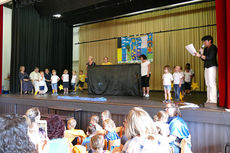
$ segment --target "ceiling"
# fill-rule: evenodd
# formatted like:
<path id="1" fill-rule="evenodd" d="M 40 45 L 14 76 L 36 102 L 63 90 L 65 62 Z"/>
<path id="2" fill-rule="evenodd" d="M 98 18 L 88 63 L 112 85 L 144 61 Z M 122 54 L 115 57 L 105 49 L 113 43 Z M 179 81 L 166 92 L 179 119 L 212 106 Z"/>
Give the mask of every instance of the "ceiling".
<path id="1" fill-rule="evenodd" d="M 165 6 L 184 2 L 188 1 L 190 0 L 36 0 L 38 1 L 34 4 L 39 13 L 43 16 L 51 16 L 55 14 L 62 14 L 62 17 L 60 19 L 71 25 L 88 23 L 95 22 L 107 19 L 121 15 L 125 14 L 139 11 L 149 9 Z"/>

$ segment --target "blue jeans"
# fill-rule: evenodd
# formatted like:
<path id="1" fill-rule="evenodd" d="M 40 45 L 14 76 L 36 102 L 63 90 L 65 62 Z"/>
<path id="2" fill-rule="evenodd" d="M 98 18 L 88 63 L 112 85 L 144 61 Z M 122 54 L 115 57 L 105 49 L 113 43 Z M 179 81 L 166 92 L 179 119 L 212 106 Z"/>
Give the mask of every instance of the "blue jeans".
<path id="1" fill-rule="evenodd" d="M 52 88 L 53 90 L 57 90 L 57 83 L 52 83 Z"/>
<path id="2" fill-rule="evenodd" d="M 75 83 L 71 83 L 72 90 L 75 91 L 75 86 L 76 84 Z"/>
<path id="3" fill-rule="evenodd" d="M 180 99 L 180 89 L 179 84 L 175 84 L 172 86 L 174 86 L 175 100 L 175 101 L 179 101 Z"/>

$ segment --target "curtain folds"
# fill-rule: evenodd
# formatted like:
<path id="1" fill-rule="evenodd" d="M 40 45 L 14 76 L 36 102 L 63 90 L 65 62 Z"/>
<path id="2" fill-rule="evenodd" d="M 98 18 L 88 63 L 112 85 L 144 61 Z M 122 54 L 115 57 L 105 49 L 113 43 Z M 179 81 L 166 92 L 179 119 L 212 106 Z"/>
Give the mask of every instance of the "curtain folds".
<path id="1" fill-rule="evenodd" d="M 1 62 L 0 71 L 0 95 L 2 92 L 2 55 L 3 49 L 2 51 L 3 47 L 3 5 L 0 5 L 0 64 Z"/>
<path id="2" fill-rule="evenodd" d="M 163 68 L 165 65 L 169 65 L 173 68 L 175 65 L 179 65 L 184 68 L 186 63 L 190 63 L 192 68 L 195 72 L 195 76 L 194 81 L 200 85 L 198 91 L 205 91 L 206 89 L 204 78 L 204 63 L 200 59 L 190 55 L 185 48 L 186 45 L 193 43 L 197 50 L 201 47 L 202 43 L 201 38 L 205 35 L 212 35 L 214 39 L 214 43 L 217 44 L 216 33 L 216 18 L 215 1 L 207 2 L 185 6 L 172 9 L 146 13 L 134 16 L 108 21 L 87 25 L 81 26 L 79 31 L 80 41 L 81 42 L 104 39 L 109 38 L 155 32 L 201 26 L 210 25 L 215 25 L 213 26 L 184 30 L 153 34 L 153 62 L 151 63 L 151 67 L 150 90 L 163 90 L 162 80 Z M 86 70 L 85 66 L 89 55 L 93 56 L 95 61 L 99 66 L 103 61 L 103 57 L 107 56 L 113 64 L 117 64 L 117 40 L 111 40 L 82 44 L 80 46 L 80 56 L 79 69 Z"/>
<path id="3" fill-rule="evenodd" d="M 219 106 L 224 107 L 230 108 L 230 1 L 228 0 L 216 0 L 216 15 L 217 29 L 218 49 L 218 55 L 219 73 Z"/>
<path id="4" fill-rule="evenodd" d="M 68 69 L 70 73 L 72 70 L 72 41 L 73 37 L 72 26 L 67 25 L 61 21 L 52 19 L 52 18 L 40 16 L 36 10 L 33 6 L 26 6 L 22 7 L 13 7 L 12 26 L 12 45 L 11 66 L 10 89 L 13 94 L 19 91 L 19 83 L 18 78 L 19 68 L 21 65 L 25 66 L 28 75 L 34 68 L 36 66 L 43 70 L 46 68 L 52 69 L 56 69 L 58 76 L 62 74 L 64 69 Z"/>

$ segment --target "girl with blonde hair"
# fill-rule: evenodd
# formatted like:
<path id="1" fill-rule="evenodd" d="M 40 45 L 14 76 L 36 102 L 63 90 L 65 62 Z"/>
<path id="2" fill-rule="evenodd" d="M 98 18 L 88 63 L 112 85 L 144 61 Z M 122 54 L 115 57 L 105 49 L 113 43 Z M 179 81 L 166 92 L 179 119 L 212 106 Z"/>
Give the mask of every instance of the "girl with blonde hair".
<path id="1" fill-rule="evenodd" d="M 128 139 L 131 139 L 125 143 L 122 153 L 167 153 L 169 152 L 169 148 L 167 144 L 164 145 L 165 142 L 160 142 L 158 139 L 157 129 L 152 119 L 148 113 L 146 111 L 139 107 L 135 107 L 131 110 L 130 110 L 127 116 L 127 122 L 125 130 L 125 133 Z"/>

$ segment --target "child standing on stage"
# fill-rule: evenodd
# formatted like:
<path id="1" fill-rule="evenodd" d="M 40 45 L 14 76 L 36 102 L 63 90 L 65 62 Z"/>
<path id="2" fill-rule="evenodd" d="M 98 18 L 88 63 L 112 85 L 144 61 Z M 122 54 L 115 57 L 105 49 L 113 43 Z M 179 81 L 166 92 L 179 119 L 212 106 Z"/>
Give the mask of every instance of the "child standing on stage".
<path id="1" fill-rule="evenodd" d="M 76 73 L 76 72 L 77 71 L 72 71 L 72 77 L 71 81 L 72 93 L 76 93 L 75 92 L 76 78 L 77 78 Z"/>
<path id="2" fill-rule="evenodd" d="M 69 76 L 68 71 L 69 70 L 65 69 L 63 74 L 62 77 L 63 82 L 64 94 L 68 94 L 69 82 Z"/>
<path id="3" fill-rule="evenodd" d="M 173 77 L 171 73 L 170 72 L 170 67 L 171 66 L 167 65 L 165 66 L 164 67 L 164 72 L 163 77 L 162 75 L 164 89 L 165 99 L 163 102 L 171 102 L 171 92 L 170 94 L 171 88 L 171 82 L 173 81 Z"/>
<path id="4" fill-rule="evenodd" d="M 40 75 L 39 84 L 39 93 L 40 95 L 44 95 L 47 91 L 47 88 L 45 80 L 44 73 L 43 71 L 40 71 Z"/>
<path id="5" fill-rule="evenodd" d="M 60 79 L 56 74 L 56 70 L 53 69 L 52 72 L 51 80 L 51 84 L 53 92 L 53 94 L 57 95 L 57 84 Z"/>
<path id="6" fill-rule="evenodd" d="M 180 68 L 180 72 L 182 76 L 181 86 L 181 90 L 180 90 L 182 95 L 184 95 L 185 91 L 185 87 L 184 74 L 182 67 L 181 65 Z"/>
<path id="7" fill-rule="evenodd" d="M 82 92 L 84 84 L 86 76 L 83 74 L 83 70 L 80 70 L 79 73 L 79 80 L 77 84 L 78 87 L 79 85 L 79 88 Z"/>
<path id="8" fill-rule="evenodd" d="M 182 80 L 183 77 L 180 72 L 180 66 L 175 66 L 173 76 L 174 83 L 173 87 L 174 85 L 175 100 L 176 101 L 180 101 L 180 92 L 181 88 L 180 90 L 181 86 Z"/>
<path id="9" fill-rule="evenodd" d="M 190 68 L 190 64 L 188 63 L 187 62 L 186 66 L 184 74 L 185 74 L 185 93 L 187 94 L 191 94 L 191 86 L 192 78 L 194 77 L 194 73 L 192 69 Z"/>

